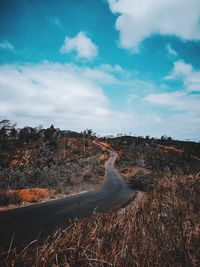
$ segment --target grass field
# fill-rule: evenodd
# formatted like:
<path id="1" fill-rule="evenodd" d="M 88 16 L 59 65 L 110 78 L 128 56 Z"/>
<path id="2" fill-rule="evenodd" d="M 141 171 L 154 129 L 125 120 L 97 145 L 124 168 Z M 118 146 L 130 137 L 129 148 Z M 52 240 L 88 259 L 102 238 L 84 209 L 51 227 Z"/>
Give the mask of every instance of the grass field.
<path id="1" fill-rule="evenodd" d="M 104 214 L 95 214 L 90 218 L 74 222 L 71 226 L 66 229 L 57 231 L 54 235 L 48 238 L 43 245 L 38 246 L 36 241 L 31 244 L 25 249 L 18 251 L 11 248 L 7 254 L 2 255 L 4 258 L 3 266 L 93 266 L 139 266 L 167 266 L 177 267 L 186 266 L 194 266 L 198 267 L 200 263 L 200 224 L 199 220 L 200 216 L 200 181 L 198 176 L 172 176 L 170 177 L 163 177 L 156 186 L 153 192 L 148 193 L 139 193 L 134 201 L 125 208 L 113 210 Z"/>

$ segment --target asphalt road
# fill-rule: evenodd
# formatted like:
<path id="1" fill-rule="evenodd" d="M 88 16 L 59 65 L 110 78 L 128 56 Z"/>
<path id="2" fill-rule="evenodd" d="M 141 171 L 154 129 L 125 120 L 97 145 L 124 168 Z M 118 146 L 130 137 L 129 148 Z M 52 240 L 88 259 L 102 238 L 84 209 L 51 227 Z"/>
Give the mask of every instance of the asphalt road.
<path id="1" fill-rule="evenodd" d="M 127 186 L 120 175 L 115 168 L 114 165 L 117 155 L 114 151 L 110 151 L 111 155 L 105 166 L 105 173 L 106 181 L 102 187 L 98 190 L 67 197 L 60 199 L 21 208 L 0 212 L 0 247 L 4 250 L 8 249 L 10 242 L 13 236 L 13 245 L 20 246 L 27 244 L 32 240 L 36 239 L 39 235 L 43 237 L 47 236 L 50 233 L 57 228 L 66 226 L 76 218 L 87 217 L 93 213 L 94 209 L 98 212 L 104 212 L 111 208 L 122 204 L 130 199 L 134 193 Z"/>

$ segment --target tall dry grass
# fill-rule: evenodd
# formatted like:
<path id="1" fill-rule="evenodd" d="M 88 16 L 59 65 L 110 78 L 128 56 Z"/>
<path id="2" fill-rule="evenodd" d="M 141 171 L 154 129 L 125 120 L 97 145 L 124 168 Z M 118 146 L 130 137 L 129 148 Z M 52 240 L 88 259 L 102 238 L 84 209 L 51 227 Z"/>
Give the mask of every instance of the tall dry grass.
<path id="1" fill-rule="evenodd" d="M 67 267 L 75 266 L 79 267 L 100 266 L 132 267 L 130 266 L 145 267 L 168 267 L 191 266 L 200 267 L 200 180 L 198 176 L 174 176 L 161 179 L 158 183 L 154 191 L 148 194 L 140 194 L 133 203 L 123 209 L 116 209 L 104 214 L 95 214 L 90 218 L 74 222 L 69 228 L 62 230 L 61 229 L 47 239 L 43 245 L 37 246 L 35 241 L 23 250 L 19 251 L 10 248 L 9 253 L 3 254 L 3 266 L 63 266 Z"/>
<path id="2" fill-rule="evenodd" d="M 36 202 L 48 196 L 49 196 L 49 190 L 45 188 L 33 188 L 31 189 L 25 189 L 13 190 L 13 192 L 18 194 L 22 200 L 22 201 L 27 202 Z"/>

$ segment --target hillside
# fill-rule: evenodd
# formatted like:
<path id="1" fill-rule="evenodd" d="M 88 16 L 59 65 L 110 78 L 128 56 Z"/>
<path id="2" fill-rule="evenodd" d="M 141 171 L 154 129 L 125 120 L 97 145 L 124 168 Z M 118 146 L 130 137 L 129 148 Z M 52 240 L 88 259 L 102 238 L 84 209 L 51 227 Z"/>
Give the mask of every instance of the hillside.
<path id="1" fill-rule="evenodd" d="M 119 156 L 116 165 L 121 174 L 131 187 L 132 189 L 146 191 L 152 190 L 153 186 L 163 177 L 175 177 L 185 175 L 197 175 L 200 170 L 200 143 L 189 142 L 167 139 L 164 140 L 160 139 L 125 136 L 108 139 L 107 140 L 116 151 L 118 151 Z"/>
<path id="2" fill-rule="evenodd" d="M 77 192 L 91 190 L 103 183 L 104 171 L 104 163 L 109 154 L 103 150 L 92 142 L 92 137 L 87 132 L 80 134 L 71 131 L 65 132 L 50 126 L 50 128 L 37 131 L 32 128 L 24 128 L 13 138 L 8 135 L 1 138 L 0 146 L 1 150 L 0 177 L 1 188 L 0 195 L 0 206 L 4 207 L 10 204 L 16 204 L 21 205 L 36 202 L 42 199 L 46 200 L 60 197 Z"/>
<path id="3" fill-rule="evenodd" d="M 127 267 L 132 266 L 149 266 L 178 267 L 185 266 L 198 267 L 200 263 L 200 227 L 199 223 L 200 211 L 200 174 L 199 161 L 193 153 L 199 151 L 199 144 L 191 143 L 191 154 L 186 154 L 182 152 L 186 144 L 183 142 L 181 147 L 176 143 L 172 145 L 158 142 L 148 143 L 142 138 L 138 144 L 137 139 L 129 137 L 121 137 L 103 141 L 104 145 L 112 147 L 119 151 L 117 166 L 122 175 L 133 189 L 138 190 L 136 198 L 125 207 L 119 207 L 103 214 L 94 213 L 92 217 L 73 222 L 67 229 L 61 229 L 47 239 L 43 244 L 39 244 L 35 241 L 23 250 L 10 249 L 8 253 L 2 254 L 6 260 L 2 262 L 7 266 L 28 266 L 103 266 Z"/>
<path id="4" fill-rule="evenodd" d="M 104 164 L 109 154 L 95 144 L 94 139 L 100 141 L 103 146 L 116 150 L 119 156 L 115 165 L 131 189 L 137 191 L 136 198 L 122 207 L 117 207 L 103 214 L 94 213 L 91 217 L 75 221 L 66 229 L 60 229 L 42 243 L 36 240 L 27 247 L 23 249 L 10 248 L 8 252 L 2 252 L 0 256 L 3 266 L 100 266 L 112 266 L 121 267 L 138 266 L 189 267 L 198 267 L 200 263 L 200 226 L 199 222 L 200 214 L 200 143 L 186 142 L 167 139 L 158 139 L 126 136 L 113 138 L 97 138 L 87 132 L 81 134 L 69 132 L 59 132 L 55 140 L 49 140 L 43 135 L 43 140 L 21 142 L 19 136 L 14 141 L 8 140 L 6 145 L 11 144 L 11 150 L 3 150 L 7 157 L 1 170 L 2 197 L 4 192 L 18 192 L 19 198 L 19 190 L 28 190 L 36 188 L 42 190 L 46 190 L 53 197 L 98 187 L 103 182 L 104 172 Z M 32 195 L 30 191 L 26 191 L 28 195 Z"/>

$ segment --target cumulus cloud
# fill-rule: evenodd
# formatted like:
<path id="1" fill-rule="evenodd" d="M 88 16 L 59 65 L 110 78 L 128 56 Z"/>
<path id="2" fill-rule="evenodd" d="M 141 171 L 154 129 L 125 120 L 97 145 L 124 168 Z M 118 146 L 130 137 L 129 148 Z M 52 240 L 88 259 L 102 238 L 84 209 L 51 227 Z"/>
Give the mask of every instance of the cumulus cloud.
<path id="1" fill-rule="evenodd" d="M 98 55 L 98 49 L 96 45 L 93 42 L 86 34 L 85 32 L 79 32 L 76 36 L 72 37 L 66 36 L 65 39 L 64 43 L 60 49 L 60 52 L 63 53 L 68 53 L 74 51 L 77 53 L 77 57 L 81 59 L 90 60 L 94 58 Z"/>
<path id="2" fill-rule="evenodd" d="M 111 104 L 109 100 L 106 96 L 101 87 L 96 81 L 97 75 L 104 76 L 103 71 L 91 70 L 82 68 L 72 65 L 64 65 L 46 62 L 38 65 L 30 65 L 20 66 L 10 65 L 0 66 L 0 110 L 1 118 L 9 118 L 22 124 L 35 125 L 42 124 L 46 126 L 52 123 L 64 129 L 81 130 L 87 128 L 91 128 L 100 133 L 116 133 L 120 131 L 120 127 L 127 129 L 132 128 L 136 121 L 133 115 L 125 112 L 116 111 L 111 108 Z M 110 83 L 111 73 L 107 83 Z M 92 78 L 92 71 L 94 71 L 94 78 Z M 112 125 L 110 123 L 112 118 Z"/>
<path id="3" fill-rule="evenodd" d="M 19 126 L 29 125 L 34 126 L 41 124 L 48 126 L 53 123 L 54 125 L 63 129 L 67 129 L 81 131 L 87 128 L 91 128 L 96 132 L 102 134 L 108 134 L 127 133 L 131 132 L 138 135 L 145 135 L 160 136 L 165 134 L 180 138 L 191 138 L 199 135 L 199 129 L 200 97 L 187 90 L 171 93 L 157 93 L 161 88 L 157 88 L 155 84 L 150 81 L 143 81 L 133 77 L 132 73 L 116 65 L 101 65 L 95 68 L 83 67 L 72 64 L 63 64 L 44 62 L 40 64 L 14 65 L 4 65 L 0 66 L 0 119 L 7 118 L 19 123 Z M 163 107 L 169 110 L 166 117 L 162 110 Z M 121 99 L 113 101 L 113 94 Z M 126 96 L 120 93 L 126 92 Z M 165 91 L 168 89 L 161 87 Z"/>
<path id="4" fill-rule="evenodd" d="M 197 71 L 193 69 L 192 65 L 188 64 L 181 60 L 174 62 L 174 66 L 172 71 L 169 75 L 165 77 L 165 80 L 173 80 L 178 79 L 182 80 L 186 89 L 190 91 L 200 91 L 200 71 Z"/>
<path id="5" fill-rule="evenodd" d="M 174 80 L 182 81 L 182 90 L 180 87 L 178 91 L 169 92 L 168 86 L 162 88 L 164 92 L 160 93 L 154 92 L 146 95 L 143 99 L 144 103 L 152 109 L 158 109 L 160 114 L 165 117 L 163 123 L 161 122 L 159 128 L 165 130 L 162 132 L 172 136 L 178 136 L 178 138 L 190 138 L 198 140 L 199 139 L 200 125 L 200 116 L 199 118 L 200 110 L 200 93 L 199 95 L 200 87 L 200 72 L 195 70 L 191 64 L 187 64 L 182 60 L 180 60 L 175 62 L 172 70 L 170 74 L 163 79 L 163 81 L 167 81 Z"/>
<path id="6" fill-rule="evenodd" d="M 3 49 L 8 50 L 12 52 L 16 51 L 15 50 L 14 46 L 9 42 L 10 41 L 5 40 L 1 42 L 0 43 L 0 49 Z"/>
<path id="7" fill-rule="evenodd" d="M 144 39 L 154 34 L 169 35 L 174 35 L 185 40 L 200 40 L 200 0 L 194 0 L 187 1 L 183 0 L 162 0 L 164 1 L 156 0 L 108 0 L 110 8 L 113 13 L 118 15 L 116 22 L 116 28 L 120 33 L 120 43 L 122 47 L 136 51 L 138 50 L 139 46 Z"/>
<path id="8" fill-rule="evenodd" d="M 200 104 L 199 106 L 200 100 L 200 95 L 188 95 L 187 93 L 183 92 L 171 92 L 171 93 L 151 94 L 145 97 L 144 99 L 150 103 L 153 104 L 170 107 L 175 110 L 183 111 L 200 112 Z"/>
<path id="9" fill-rule="evenodd" d="M 200 124 L 200 120 L 199 116 L 200 112 L 200 95 L 189 94 L 185 91 L 181 92 L 176 92 L 155 94 L 151 94 L 145 97 L 144 100 L 147 103 L 153 108 L 159 108 L 161 114 L 165 114 L 167 109 L 167 116 L 163 115 L 164 119 L 159 124 L 159 132 L 163 132 L 163 134 L 166 134 L 176 138 L 183 138 L 181 139 L 190 138 L 195 140 L 199 140 Z M 162 113 L 163 108 L 165 111 Z"/>

